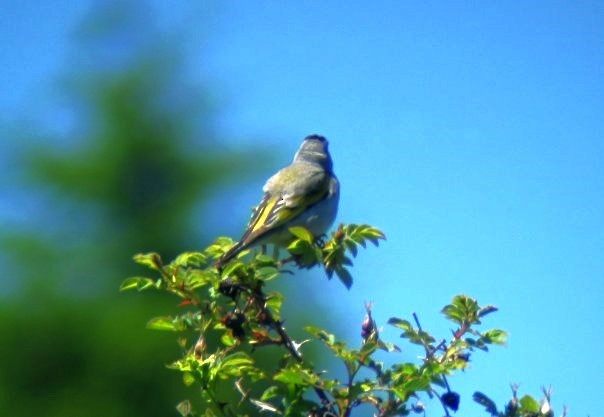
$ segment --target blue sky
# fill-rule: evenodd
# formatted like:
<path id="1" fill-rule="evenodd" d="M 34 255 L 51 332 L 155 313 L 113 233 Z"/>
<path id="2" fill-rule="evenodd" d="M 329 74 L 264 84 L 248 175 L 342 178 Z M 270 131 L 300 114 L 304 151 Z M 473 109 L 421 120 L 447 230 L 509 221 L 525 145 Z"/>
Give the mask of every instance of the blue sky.
<path id="1" fill-rule="evenodd" d="M 318 290 L 314 303 L 331 308 L 339 319 L 357 323 L 363 318 L 363 301 L 372 299 L 378 322 L 417 311 L 425 327 L 447 337 L 448 328 L 437 311 L 456 294 L 465 293 L 500 308 L 485 324 L 510 331 L 509 345 L 485 355 L 475 354 L 472 369 L 451 382 L 464 395 L 481 388 L 502 403 L 509 395 L 508 383 L 519 382 L 522 391 L 537 394 L 541 385 L 552 386 L 557 414 L 566 403 L 572 416 L 594 415 L 601 406 L 599 385 L 604 369 L 601 359 L 604 275 L 604 4 L 596 2 L 399 2 L 277 2 L 253 2 L 211 2 L 201 7 L 181 2 L 153 3 L 162 24 L 187 33 L 185 48 L 192 73 L 213 85 L 221 110 L 220 127 L 234 148 L 251 136 L 276 149 L 274 170 L 288 163 L 303 136 L 314 132 L 327 135 L 343 191 L 339 221 L 369 223 L 385 230 L 389 240 L 380 248 L 362 252 L 354 267 L 355 284 L 350 291 L 318 275 L 306 278 L 300 285 Z M 86 3 L 64 0 L 56 2 L 15 2 L 0 17 L 1 107 L 4 119 L 33 103 L 46 114 L 44 81 L 58 73 L 70 51 L 70 31 L 86 9 Z M 223 233 L 238 234 L 260 194 L 262 179 L 250 183 L 235 200 L 241 208 Z M 467 397 L 462 404 L 462 414 L 479 414 Z M 346 337 L 355 342 L 359 330 L 355 326 Z M 385 337 L 396 338 L 396 332 L 385 329 Z M 234 195 L 218 196 L 217 205 Z M 429 416 L 442 412 L 434 404 Z"/>

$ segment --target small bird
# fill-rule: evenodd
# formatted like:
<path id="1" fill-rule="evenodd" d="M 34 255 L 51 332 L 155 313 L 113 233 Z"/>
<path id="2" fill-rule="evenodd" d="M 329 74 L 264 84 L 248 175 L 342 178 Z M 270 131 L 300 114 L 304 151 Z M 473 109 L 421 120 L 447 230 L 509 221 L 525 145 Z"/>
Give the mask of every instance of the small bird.
<path id="1" fill-rule="evenodd" d="M 250 246 L 260 244 L 274 244 L 278 246 L 285 246 L 294 239 L 288 229 L 294 226 L 303 226 L 317 238 L 325 233 L 333 223 L 337 213 L 339 198 L 339 183 L 333 171 L 333 164 L 328 149 L 328 141 L 321 135 L 310 135 L 305 138 L 295 155 L 292 163 L 269 178 L 263 188 L 264 196 L 261 202 L 254 210 L 245 232 L 239 241 L 218 260 L 217 264 L 219 268 Z"/>

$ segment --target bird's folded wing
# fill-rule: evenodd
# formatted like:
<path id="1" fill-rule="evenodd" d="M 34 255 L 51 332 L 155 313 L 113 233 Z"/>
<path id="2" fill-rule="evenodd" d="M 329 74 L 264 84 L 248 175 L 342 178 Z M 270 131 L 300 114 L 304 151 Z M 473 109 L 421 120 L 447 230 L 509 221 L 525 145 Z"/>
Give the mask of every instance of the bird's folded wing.
<path id="1" fill-rule="evenodd" d="M 247 244 L 251 243 L 258 238 L 293 219 L 312 205 L 324 198 L 329 191 L 329 176 L 322 172 L 318 172 L 306 178 L 306 182 L 303 186 L 290 182 L 291 185 L 280 190 L 276 189 L 271 192 L 269 186 L 262 201 L 255 210 L 244 235 L 241 240 Z"/>

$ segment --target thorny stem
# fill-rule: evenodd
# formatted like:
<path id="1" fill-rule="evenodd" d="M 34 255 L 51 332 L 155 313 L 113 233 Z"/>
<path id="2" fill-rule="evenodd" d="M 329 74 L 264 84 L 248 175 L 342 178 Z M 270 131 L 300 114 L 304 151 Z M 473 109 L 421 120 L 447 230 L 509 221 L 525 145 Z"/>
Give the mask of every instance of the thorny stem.
<path id="1" fill-rule="evenodd" d="M 398 404 L 393 392 L 389 390 L 388 393 L 388 401 L 387 406 L 382 408 L 381 412 L 378 416 L 386 415 L 391 409 L 398 407 Z M 380 367 L 376 365 L 373 359 L 367 366 L 375 372 L 379 382 L 382 384 L 384 383 L 384 375 Z"/>
<path id="2" fill-rule="evenodd" d="M 288 334 L 283 326 L 282 321 L 276 320 L 270 311 L 266 306 L 266 296 L 260 287 L 253 290 L 253 295 L 258 307 L 265 316 L 268 323 L 277 333 L 281 339 L 282 343 L 298 363 L 303 363 L 303 358 L 295 343 Z M 325 406 L 331 402 L 324 390 L 318 387 L 314 387 L 315 392 Z"/>
<path id="3" fill-rule="evenodd" d="M 359 367 L 354 372 L 349 375 L 348 386 L 351 389 L 354 378 L 362 366 L 365 366 L 374 371 L 380 384 L 384 384 L 384 374 L 380 366 L 379 366 L 372 359 L 366 364 L 359 360 Z M 366 319 L 372 323 L 372 327 L 376 340 L 379 340 L 379 334 L 376 323 L 373 319 L 371 309 L 373 304 L 369 303 L 365 303 L 366 315 L 367 313 Z M 382 408 L 380 415 L 384 415 L 392 409 L 398 406 L 397 402 L 392 391 L 388 391 L 388 405 Z M 349 405 L 344 413 L 344 417 L 349 417 L 353 407 L 353 405 Z M 376 404 L 376 408 L 380 409 Z"/>
<path id="4" fill-rule="evenodd" d="M 230 412 L 227 414 L 223 403 L 222 405 L 221 402 L 217 400 L 215 396 L 208 390 L 206 393 L 210 399 L 210 400 L 219 411 L 222 416 L 233 416 Z"/>
<path id="5" fill-rule="evenodd" d="M 447 407 L 443 401 L 441 397 L 436 391 L 432 391 L 432 392 L 439 400 L 439 401 L 443 407 L 444 411 L 445 411 L 445 415 L 446 417 L 450 417 L 450 415 L 449 411 Z"/>
<path id="6" fill-rule="evenodd" d="M 426 354 L 426 359 L 430 358 L 432 348 L 428 345 L 422 340 L 422 344 L 425 350 Z M 423 333 L 423 330 L 418 318 L 417 314 L 413 311 L 413 317 L 416 324 L 420 333 Z"/>
<path id="7" fill-rule="evenodd" d="M 469 329 L 471 324 L 465 321 L 464 321 L 461 326 L 458 330 L 454 332 L 453 337 L 453 341 L 456 341 L 462 338 Z M 448 358 L 453 342 L 452 342 L 447 345 L 445 343 L 446 348 L 444 352 L 439 361 L 441 363 L 442 363 Z M 442 341 L 441 344 L 442 346 Z"/>
<path id="8" fill-rule="evenodd" d="M 304 362 L 301 354 L 295 343 L 284 328 L 282 321 L 275 319 L 272 313 L 267 307 L 267 298 L 265 294 L 262 290 L 261 286 L 257 286 L 253 288 L 250 286 L 246 286 L 248 291 L 251 293 L 250 301 L 255 303 L 260 312 L 265 318 L 265 323 L 274 330 L 276 331 L 280 338 L 280 344 L 286 348 L 297 362 L 302 364 Z M 324 406 L 329 406 L 331 402 L 324 390 L 318 387 L 314 387 L 314 391 L 321 401 Z M 295 261 L 294 257 L 290 257 L 278 262 L 282 266 L 290 262 Z"/>
<path id="9" fill-rule="evenodd" d="M 348 382 L 347 384 L 349 389 L 351 389 L 354 379 L 354 378 L 362 366 L 358 366 L 356 370 L 354 370 L 354 372 L 349 373 L 348 378 Z M 352 404 L 348 404 L 345 409 L 343 415 L 343 417 L 349 417 L 352 411 Z"/>
<path id="10" fill-rule="evenodd" d="M 446 376 L 443 375 L 443 381 L 448 392 L 449 390 L 450 392 L 450 387 L 448 383 L 448 381 L 446 377 Z"/>
<path id="11" fill-rule="evenodd" d="M 442 340 L 435 348 L 425 343 L 422 343 L 426 353 L 426 361 L 430 360 L 437 351 L 442 348 L 446 346 L 445 351 L 439 361 L 440 362 L 444 361 L 448 354 L 451 345 L 447 345 L 445 340 Z M 450 417 L 449 411 L 446 405 L 436 391 L 432 390 L 431 392 L 436 396 L 443 407 L 446 416 Z M 464 325 L 455 333 L 454 338 L 455 340 L 463 336 L 463 334 L 467 331 L 468 327 Z M 413 316 L 414 320 L 418 328 L 419 332 L 423 332 L 419 319 L 416 313 L 414 311 Z M 450 389 L 446 378 L 443 374 L 443 381 L 448 391 L 450 391 Z"/>

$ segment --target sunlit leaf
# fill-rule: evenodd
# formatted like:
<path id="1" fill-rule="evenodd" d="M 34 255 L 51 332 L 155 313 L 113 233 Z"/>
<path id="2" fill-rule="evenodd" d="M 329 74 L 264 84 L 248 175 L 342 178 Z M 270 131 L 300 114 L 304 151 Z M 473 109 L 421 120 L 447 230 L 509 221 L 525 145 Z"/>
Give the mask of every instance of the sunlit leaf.
<path id="1" fill-rule="evenodd" d="M 136 263 L 143 265 L 155 270 L 160 270 L 163 264 L 162 263 L 161 258 L 158 253 L 151 252 L 153 253 L 140 254 L 136 254 L 133 258 Z"/>
<path id="2" fill-rule="evenodd" d="M 314 236 L 306 229 L 302 227 L 296 226 L 295 227 L 291 227 L 287 230 L 292 234 L 299 239 L 308 243 L 312 244 L 314 240 Z"/>
<path id="3" fill-rule="evenodd" d="M 141 291 L 150 288 L 155 288 L 156 282 L 150 278 L 142 277 L 130 277 L 123 281 L 120 287 L 120 291 L 124 291 L 134 289 Z"/>
<path id="4" fill-rule="evenodd" d="M 464 315 L 462 311 L 456 306 L 452 304 L 446 306 L 441 310 L 444 315 L 450 320 L 460 325 L 463 323 L 464 319 Z"/>
<path id="5" fill-rule="evenodd" d="M 222 344 L 228 347 L 234 346 L 237 342 L 234 336 L 230 332 L 226 332 L 221 335 L 220 340 Z"/>
<path id="6" fill-rule="evenodd" d="M 540 409 L 540 405 L 538 401 L 532 397 L 528 395 L 524 395 L 519 401 L 520 406 L 521 410 L 525 412 L 526 413 L 538 413 Z"/>
<path id="7" fill-rule="evenodd" d="M 307 386 L 316 384 L 318 380 L 318 377 L 307 370 L 298 365 L 294 365 L 287 368 L 281 369 L 274 377 L 275 380 L 291 385 Z"/>
<path id="8" fill-rule="evenodd" d="M 209 284 L 213 281 L 219 278 L 212 272 L 208 270 L 203 270 L 195 269 L 190 271 L 186 275 L 186 284 L 189 289 L 194 289 L 202 287 Z"/>
<path id="9" fill-rule="evenodd" d="M 175 259 L 172 264 L 177 266 L 186 267 L 190 266 L 199 267 L 206 263 L 206 257 L 203 253 L 197 252 L 184 252 Z"/>
<path id="10" fill-rule="evenodd" d="M 185 400 L 181 402 L 176 406 L 177 410 L 182 417 L 188 417 L 192 415 L 193 411 L 191 404 L 189 400 Z"/>
<path id="11" fill-rule="evenodd" d="M 281 394 L 280 393 L 279 387 L 275 386 L 271 386 L 265 390 L 260 398 L 263 401 L 265 401 L 272 398 L 276 397 Z"/>
<path id="12" fill-rule="evenodd" d="M 222 276 L 225 277 L 236 275 L 236 273 L 240 270 L 245 268 L 245 264 L 240 261 L 236 260 L 228 263 L 222 272 Z"/>
<path id="13" fill-rule="evenodd" d="M 378 339 L 378 346 L 379 348 L 388 352 L 401 352 L 401 349 L 396 345 L 392 343 Z"/>
<path id="14" fill-rule="evenodd" d="M 254 362 L 246 353 L 239 351 L 241 352 L 236 352 L 222 359 L 219 366 L 219 370 L 218 374 L 223 377 L 230 376 L 237 377 L 241 375 L 252 367 Z"/>
<path id="15" fill-rule="evenodd" d="M 505 331 L 497 329 L 493 329 L 482 333 L 482 337 L 486 342 L 495 344 L 502 345 L 506 344 L 507 340 L 507 334 Z"/>
<path id="16" fill-rule="evenodd" d="M 189 372 L 184 372 L 183 375 L 183 382 L 185 386 L 191 386 L 194 382 L 195 384 L 195 377 Z"/>
<path id="17" fill-rule="evenodd" d="M 317 327 L 312 326 L 308 326 L 304 328 L 306 331 L 324 342 L 329 345 L 333 345 L 335 342 L 335 335 L 329 333 L 324 330 Z"/>
<path id="18" fill-rule="evenodd" d="M 148 329 L 156 330 L 175 331 L 180 330 L 174 325 L 173 318 L 168 316 L 162 317 L 155 317 L 148 321 L 147 326 Z"/>
<path id="19" fill-rule="evenodd" d="M 281 309 L 282 303 L 283 305 L 284 297 L 282 293 L 276 292 L 272 292 L 267 296 L 266 307 L 269 308 L 277 317 L 277 320 L 280 315 Z"/>
<path id="20" fill-rule="evenodd" d="M 402 319 L 394 317 L 393 317 L 389 319 L 387 323 L 391 325 L 401 329 L 405 331 L 408 331 L 413 330 L 413 327 L 409 321 Z"/>

